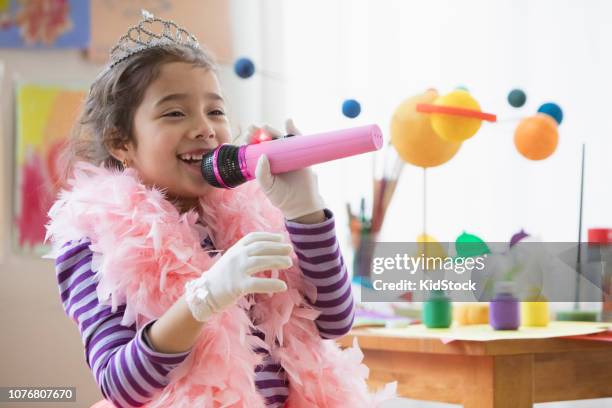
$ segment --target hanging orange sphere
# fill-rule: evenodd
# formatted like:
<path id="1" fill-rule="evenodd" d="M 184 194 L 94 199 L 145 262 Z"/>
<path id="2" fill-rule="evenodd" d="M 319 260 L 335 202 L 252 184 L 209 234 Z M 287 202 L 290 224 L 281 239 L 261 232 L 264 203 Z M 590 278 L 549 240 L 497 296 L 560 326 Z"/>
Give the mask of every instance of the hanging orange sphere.
<path id="1" fill-rule="evenodd" d="M 548 115 L 544 114 L 538 114 L 523 119 L 515 130 L 514 138 L 514 142 L 518 152 L 526 158 L 532 160 L 542 160 L 547 158 L 555 152 L 558 142 L 558 130 L 556 121 Z"/>
<path id="2" fill-rule="evenodd" d="M 419 94 L 405 100 L 396 108 L 391 121 L 391 142 L 402 159 L 406 162 L 422 168 L 438 166 L 447 162 L 455 155 L 461 146 L 461 142 L 443 140 L 434 131 L 431 124 L 430 116 L 416 111 L 416 104 L 431 104 L 438 96 L 437 90 L 429 89 L 425 93 Z"/>

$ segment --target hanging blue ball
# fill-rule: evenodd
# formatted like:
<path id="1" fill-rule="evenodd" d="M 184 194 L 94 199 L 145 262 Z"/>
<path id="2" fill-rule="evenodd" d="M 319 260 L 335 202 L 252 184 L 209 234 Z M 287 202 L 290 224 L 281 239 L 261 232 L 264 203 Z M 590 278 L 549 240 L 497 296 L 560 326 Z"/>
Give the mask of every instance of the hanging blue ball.
<path id="1" fill-rule="evenodd" d="M 360 103 L 356 100 L 352 99 L 348 99 L 343 102 L 342 107 L 342 111 L 343 115 L 349 118 L 353 118 L 357 117 L 360 113 L 361 112 L 361 108 Z"/>
<path id="2" fill-rule="evenodd" d="M 527 97 L 524 91 L 520 89 L 514 89 L 508 94 L 507 99 L 508 101 L 511 106 L 517 108 L 522 107 L 526 102 Z"/>
<path id="3" fill-rule="evenodd" d="M 234 70 L 237 75 L 241 78 L 245 79 L 250 77 L 254 74 L 255 70 L 255 66 L 253 62 L 248 58 L 243 57 L 236 60 L 234 64 Z"/>
<path id="4" fill-rule="evenodd" d="M 463 90 L 464 91 L 469 92 L 469 90 L 466 86 L 462 85 L 460 85 L 455 88 L 455 89 L 459 90 Z"/>
<path id="5" fill-rule="evenodd" d="M 538 110 L 539 113 L 543 113 L 548 115 L 555 119 L 555 121 L 560 125 L 563 119 L 563 112 L 559 105 L 555 104 L 556 103 L 549 102 L 549 103 L 542 104 Z"/>

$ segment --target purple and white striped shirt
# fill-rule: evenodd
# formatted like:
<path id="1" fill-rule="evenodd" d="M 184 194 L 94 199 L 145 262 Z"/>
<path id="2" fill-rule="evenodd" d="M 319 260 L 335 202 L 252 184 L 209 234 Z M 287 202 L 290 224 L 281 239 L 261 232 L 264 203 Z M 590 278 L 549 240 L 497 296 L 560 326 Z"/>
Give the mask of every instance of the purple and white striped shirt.
<path id="1" fill-rule="evenodd" d="M 85 238 L 65 244 L 56 260 L 56 269 L 61 298 L 65 312 L 78 325 L 85 348 L 85 358 L 104 397 L 118 407 L 139 407 L 149 401 L 169 383 L 168 373 L 185 359 L 190 351 L 179 353 L 161 353 L 154 350 L 147 341 L 146 329 L 156 321 L 148 323 L 137 332 L 135 325 L 127 327 L 120 324 L 126 305 L 121 305 L 115 313 L 111 312 L 111 307 L 99 304 L 96 293 L 97 279 L 91 269 L 92 252 L 89 248 L 90 241 Z M 333 213 L 325 209 L 326 219 L 323 223 L 308 225 L 285 221 L 303 276 L 317 287 L 317 299 L 313 306 L 322 312 L 315 322 L 323 339 L 332 339 L 342 336 L 350 330 L 355 316 L 350 282 L 336 238 Z M 255 385 L 270 407 L 283 407 L 288 394 L 288 380 L 285 371 L 265 350 L 255 350 L 265 355 L 263 364 L 255 368 Z M 209 236 L 202 240 L 202 247 L 215 249 Z M 260 332 L 253 335 L 264 336 Z"/>

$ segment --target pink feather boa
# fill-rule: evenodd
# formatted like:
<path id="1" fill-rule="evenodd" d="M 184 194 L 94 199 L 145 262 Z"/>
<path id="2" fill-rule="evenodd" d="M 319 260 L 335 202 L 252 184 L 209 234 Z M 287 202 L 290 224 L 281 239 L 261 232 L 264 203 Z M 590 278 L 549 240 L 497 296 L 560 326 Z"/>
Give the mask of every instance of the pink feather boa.
<path id="1" fill-rule="evenodd" d="M 146 407 L 265 407 L 264 401 L 254 385 L 254 368 L 262 360 L 252 349 L 262 346 L 278 359 L 288 374 L 290 385 L 287 407 L 371 407 L 395 395 L 393 383 L 375 395 L 369 394 L 366 384 L 368 369 L 362 362 L 363 355 L 356 342 L 352 348 L 341 350 L 334 341 L 321 339 L 314 321 L 319 313 L 304 300 L 304 296 L 314 299 L 317 290 L 305 282 L 299 267 L 276 272 L 288 284 L 288 291 L 270 296 L 262 295 L 250 300 L 244 299 L 239 304 L 213 317 L 204 327 L 188 358 L 170 374 L 171 381 Z M 192 211 L 181 215 L 160 190 L 143 186 L 134 170 L 119 172 L 79 162 L 69 182 L 69 189 L 62 191 L 49 213 L 51 220 L 47 226 L 47 236 L 54 244 L 53 256 L 63 243 L 87 237 L 92 241 L 92 268 L 99 280 L 97 294 L 100 302 L 114 307 L 127 304 L 122 324 L 142 326 L 150 320 L 159 318 L 183 293 L 183 285 L 209 269 L 218 257 L 212 258 L 201 248 L 196 223 L 198 215 Z M 201 200 L 202 220 L 210 229 L 217 249 L 227 249 L 247 233 L 260 230 L 286 233 L 282 214 L 271 205 L 254 181 L 233 190 L 215 190 Z M 257 323 L 256 327 L 265 333 L 265 342 L 250 334 L 253 326 L 251 318 Z M 251 317 L 245 311 L 252 304 Z"/>

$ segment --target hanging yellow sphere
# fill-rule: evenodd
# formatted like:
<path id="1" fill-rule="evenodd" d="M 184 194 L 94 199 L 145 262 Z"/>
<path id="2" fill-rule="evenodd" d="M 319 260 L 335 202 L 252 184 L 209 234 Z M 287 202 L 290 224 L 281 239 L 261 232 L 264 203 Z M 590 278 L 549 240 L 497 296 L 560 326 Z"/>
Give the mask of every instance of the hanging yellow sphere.
<path id="1" fill-rule="evenodd" d="M 444 262 L 448 255 L 445 249 L 435 238 L 430 235 L 424 233 L 417 236 L 417 252 L 414 257 L 423 256 L 425 260 L 423 268 L 425 270 L 432 270 L 441 269 Z"/>
<path id="2" fill-rule="evenodd" d="M 438 136 L 447 141 L 461 142 L 474 136 L 481 126 L 482 120 L 476 118 L 459 116 L 437 113 L 431 113 L 431 126 Z M 480 111 L 481 109 L 477 101 L 466 90 L 458 89 L 439 97 L 432 104 L 439 106 L 445 106 Z"/>
<path id="3" fill-rule="evenodd" d="M 416 104 L 431 103 L 439 96 L 435 89 L 430 89 L 425 92 L 406 99 L 396 108 L 391 121 L 391 142 L 402 159 L 406 162 L 416 166 L 425 168 L 438 166 L 447 162 L 455 155 L 461 146 L 461 143 L 443 140 L 433 131 L 430 119 L 430 115 L 416 112 Z"/>

